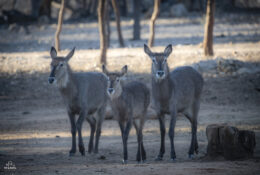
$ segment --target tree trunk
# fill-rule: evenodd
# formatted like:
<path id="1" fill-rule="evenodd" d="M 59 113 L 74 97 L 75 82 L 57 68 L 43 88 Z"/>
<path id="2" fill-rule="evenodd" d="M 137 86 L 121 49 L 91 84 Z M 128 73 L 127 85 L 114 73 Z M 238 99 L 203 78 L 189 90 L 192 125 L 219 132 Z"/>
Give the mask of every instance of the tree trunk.
<path id="1" fill-rule="evenodd" d="M 245 130 L 240 130 L 235 127 L 224 124 L 211 124 L 213 125 L 208 125 L 206 129 L 206 134 L 208 142 L 207 151 L 207 156 L 210 158 L 215 158 L 219 156 L 223 156 L 225 159 L 230 160 L 243 159 L 253 157 L 256 143 L 255 140 L 255 134 L 253 131 Z"/>
<path id="2" fill-rule="evenodd" d="M 105 0 L 99 0 L 98 7 L 98 19 L 99 27 L 100 43 L 100 52 L 101 50 L 100 57 L 100 63 L 102 64 L 106 64 L 106 56 L 107 44 L 106 40 L 107 40 L 106 36 L 105 19 Z"/>
<path id="3" fill-rule="evenodd" d="M 86 11 L 86 14 L 89 15 L 91 14 L 92 0 L 83 0 L 83 9 L 87 10 Z"/>
<path id="4" fill-rule="evenodd" d="M 40 13 L 40 15 L 46 15 L 50 20 L 51 16 L 51 0 L 44 0 L 42 6 L 40 10 L 41 10 Z"/>
<path id="5" fill-rule="evenodd" d="M 86 0 L 82 0 L 82 3 L 83 9 L 87 9 L 88 6 L 87 5 L 88 1 L 87 3 Z"/>
<path id="6" fill-rule="evenodd" d="M 134 0 L 134 25 L 133 36 L 133 40 L 140 40 L 140 12 L 141 0 Z"/>
<path id="7" fill-rule="evenodd" d="M 108 49 L 110 45 L 110 32 L 111 34 L 110 27 L 110 7 L 109 0 L 106 0 L 105 3 L 104 17 L 105 23 L 105 27 L 106 41 L 106 45 Z"/>
<path id="8" fill-rule="evenodd" d="M 114 10 L 116 22 L 117 25 L 118 39 L 121 47 L 124 47 L 124 43 L 121 31 L 120 20 L 120 12 L 119 12 L 117 0 L 112 0 L 112 5 Z"/>
<path id="9" fill-rule="evenodd" d="M 120 0 L 123 2 L 119 3 L 120 5 L 118 7 L 120 11 L 121 9 L 121 13 L 120 14 L 125 17 L 128 15 L 127 3 L 126 0 Z"/>
<path id="10" fill-rule="evenodd" d="M 36 19 L 39 17 L 39 14 L 40 4 L 41 6 L 40 1 L 36 0 L 31 0 L 31 16 Z M 14 0 L 13 2 L 15 2 Z"/>
<path id="11" fill-rule="evenodd" d="M 51 16 L 51 0 L 41 0 L 43 1 L 37 0 L 31 0 L 31 13 L 32 17 L 36 19 L 40 16 L 44 15 L 48 17 L 50 20 Z M 13 1 L 14 3 L 17 1 Z"/>
<path id="12" fill-rule="evenodd" d="M 210 56 L 214 55 L 213 48 L 213 36 L 214 18 L 215 4 L 215 0 L 208 0 L 207 3 L 206 19 L 204 35 L 204 40 L 203 44 L 204 48 L 204 55 L 206 56 Z"/>
<path id="13" fill-rule="evenodd" d="M 90 14 L 94 16 L 96 15 L 97 7 L 98 4 L 96 3 L 100 1 L 95 0 L 92 0 L 90 11 Z"/>
<path id="14" fill-rule="evenodd" d="M 60 41 L 59 37 L 62 27 L 63 20 L 64 8 L 64 0 L 62 0 L 61 3 L 60 9 L 59 11 L 58 22 L 57 29 L 55 35 L 55 47 L 57 51 L 60 51 Z"/>
<path id="15" fill-rule="evenodd" d="M 154 0 L 154 10 L 152 16 L 150 20 L 150 34 L 148 44 L 149 47 L 152 47 L 154 44 L 155 27 L 155 21 L 157 18 L 159 13 L 160 1 L 161 0 Z"/>

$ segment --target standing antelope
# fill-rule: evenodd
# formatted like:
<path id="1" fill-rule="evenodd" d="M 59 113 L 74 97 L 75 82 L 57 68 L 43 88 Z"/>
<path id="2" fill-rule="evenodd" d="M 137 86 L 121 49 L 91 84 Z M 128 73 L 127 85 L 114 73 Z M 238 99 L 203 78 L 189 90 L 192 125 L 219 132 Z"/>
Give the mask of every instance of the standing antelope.
<path id="1" fill-rule="evenodd" d="M 98 149 L 99 138 L 101 133 L 101 127 L 104 116 L 104 113 L 106 105 L 107 97 L 106 93 L 107 81 L 106 77 L 101 73 L 92 72 L 84 73 L 73 73 L 68 63 L 68 62 L 73 55 L 75 48 L 65 57 L 58 57 L 56 51 L 54 47 L 52 47 L 50 53 L 52 59 L 51 64 L 51 72 L 49 78 L 49 83 L 51 84 L 56 81 L 60 92 L 66 105 L 67 110 L 71 125 L 72 143 L 72 147 L 70 151 L 71 156 L 75 154 L 76 150 L 76 129 L 78 132 L 78 144 L 81 155 L 85 155 L 85 150 L 83 142 L 81 130 L 84 119 L 88 121 L 91 127 L 91 131 L 89 143 L 88 148 L 88 153 L 92 152 L 93 148 L 93 141 L 95 132 L 96 132 L 95 147 L 94 152 L 97 153 Z M 97 120 L 91 115 L 97 112 Z M 80 115 L 76 123 L 75 121 L 75 115 Z"/>
<path id="2" fill-rule="evenodd" d="M 111 105 L 115 116 L 118 121 L 121 132 L 123 144 L 123 155 L 124 153 L 123 163 L 126 164 L 128 159 L 127 144 L 129 133 L 131 129 L 132 123 L 134 124 L 137 134 L 138 148 L 136 159 L 138 162 L 146 160 L 146 153 L 143 144 L 143 137 L 142 132 L 144 124 L 146 117 L 147 108 L 150 102 L 150 93 L 148 88 L 142 83 L 135 81 L 128 83 L 124 85 L 121 81 L 122 77 L 127 73 L 127 66 L 124 66 L 120 72 L 109 72 L 103 64 L 103 71 L 106 75 L 108 79 L 107 93 L 111 101 Z M 139 125 L 137 120 L 139 119 Z"/>
<path id="3" fill-rule="evenodd" d="M 171 149 L 171 159 L 175 160 L 176 156 L 174 146 L 174 130 L 176 122 L 177 113 L 182 113 L 188 118 L 191 123 L 192 135 L 190 148 L 188 153 L 190 158 L 194 157 L 193 156 L 194 152 L 198 153 L 197 130 L 197 119 L 199 110 L 200 102 L 200 98 L 203 86 L 203 79 L 201 75 L 195 70 L 191 67 L 186 66 L 178 68 L 171 72 L 169 72 L 169 68 L 167 62 L 167 57 L 171 54 L 172 50 L 172 45 L 168 45 L 162 53 L 154 53 L 144 44 L 144 52 L 151 58 L 152 62 L 152 94 L 155 105 L 157 115 L 159 120 L 161 136 L 161 145 L 159 154 L 155 160 L 162 160 L 165 149 L 165 124 L 164 115 L 169 113 L 171 117 L 169 129 L 169 134 Z"/>

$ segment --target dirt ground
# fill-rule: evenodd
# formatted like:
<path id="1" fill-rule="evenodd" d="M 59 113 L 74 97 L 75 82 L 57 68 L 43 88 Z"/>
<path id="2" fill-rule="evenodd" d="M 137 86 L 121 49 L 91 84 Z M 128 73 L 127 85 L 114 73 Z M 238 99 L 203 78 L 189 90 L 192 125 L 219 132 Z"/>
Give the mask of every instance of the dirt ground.
<path id="1" fill-rule="evenodd" d="M 198 122 L 198 131 L 199 153 L 194 160 L 190 160 L 187 154 L 191 140 L 190 125 L 187 119 L 180 115 L 177 120 L 175 143 L 177 158 L 176 162 L 170 162 L 170 148 L 168 136 L 166 139 L 166 152 L 163 161 L 157 162 L 153 160 L 159 151 L 160 141 L 159 125 L 153 114 L 152 105 L 149 109 L 150 114 L 144 129 L 144 144 L 147 154 L 147 162 L 142 164 L 137 164 L 135 158 L 137 147 L 137 143 L 134 129 L 132 129 L 128 143 L 129 161 L 128 165 L 122 165 L 122 143 L 118 123 L 114 120 L 104 120 L 98 154 L 87 154 L 84 158 L 78 153 L 73 157 L 68 157 L 71 144 L 70 124 L 58 90 L 55 86 L 48 84 L 47 80 L 49 72 L 49 50 L 54 41 L 54 34 L 56 25 L 28 26 L 31 33 L 27 36 L 23 29 L 17 26 L 7 28 L 3 26 L 0 27 L 0 142 L 0 174 L 132 174 L 176 174 L 180 175 L 191 174 L 260 174 L 260 82 L 260 14 L 226 14 L 217 17 L 214 32 L 214 57 L 204 58 L 201 46 L 203 38 L 203 22 L 200 16 L 192 15 L 186 18 L 172 19 L 158 19 L 156 28 L 155 51 L 162 51 L 167 44 L 172 43 L 174 50 L 168 61 L 171 69 L 183 65 L 198 66 L 205 80 Z M 227 161 L 220 158 L 213 160 L 203 159 L 206 153 L 207 141 L 205 133 L 206 126 L 215 123 L 227 123 L 242 129 L 249 129 L 256 132 L 256 145 L 254 157 L 248 160 L 232 161 Z M 119 69 L 125 64 L 129 65 L 128 79 L 137 79 L 146 83 L 150 89 L 150 71 L 151 61 L 144 55 L 142 45 L 147 42 L 148 32 L 148 21 L 142 21 L 142 41 L 131 41 L 133 21 L 126 19 L 121 23 L 127 48 L 118 48 L 118 44 L 115 29 L 115 22 L 111 26 L 111 47 L 108 52 L 108 68 L 113 69 Z M 100 71 L 98 62 L 99 50 L 98 28 L 96 22 L 81 21 L 77 23 L 65 23 L 61 36 L 61 47 L 65 50 L 58 54 L 65 55 L 72 46 L 76 46 L 76 52 L 70 63 L 74 71 Z M 219 71 L 213 66 L 220 58 L 226 60 L 232 59 L 241 61 L 251 66 L 246 72 L 236 71 L 229 73 Z M 83 128 L 84 143 L 86 148 L 89 140 L 89 125 L 85 122 Z M 3 169 L 10 160 L 14 164 L 17 170 L 7 170 Z M 167 117 L 167 127 L 169 122 Z"/>

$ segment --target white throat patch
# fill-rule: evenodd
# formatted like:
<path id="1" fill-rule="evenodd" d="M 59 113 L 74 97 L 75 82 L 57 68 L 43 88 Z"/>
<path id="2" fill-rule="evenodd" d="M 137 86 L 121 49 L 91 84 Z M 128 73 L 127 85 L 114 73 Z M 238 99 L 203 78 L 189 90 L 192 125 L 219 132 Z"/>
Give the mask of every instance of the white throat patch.
<path id="1" fill-rule="evenodd" d="M 122 92 L 122 88 L 119 88 L 115 90 L 114 91 L 112 94 L 107 92 L 108 95 L 111 100 L 113 100 L 119 97 L 120 96 Z"/>
<path id="2" fill-rule="evenodd" d="M 159 82 L 163 80 L 164 78 L 165 80 L 165 75 L 164 75 L 161 77 L 156 74 L 156 78 L 155 78 L 157 82 Z"/>
<path id="3" fill-rule="evenodd" d="M 57 81 L 58 87 L 62 88 L 66 88 L 69 81 L 69 78 L 67 73 L 64 73 L 66 74 L 59 79 L 57 79 Z"/>

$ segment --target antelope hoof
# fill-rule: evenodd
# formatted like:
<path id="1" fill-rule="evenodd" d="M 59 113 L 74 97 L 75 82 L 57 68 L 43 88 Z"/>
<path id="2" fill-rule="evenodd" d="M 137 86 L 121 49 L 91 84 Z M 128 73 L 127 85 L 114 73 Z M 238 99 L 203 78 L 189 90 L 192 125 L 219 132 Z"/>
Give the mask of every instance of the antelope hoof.
<path id="1" fill-rule="evenodd" d="M 123 164 L 127 164 L 127 160 L 124 160 L 123 158 L 122 163 Z"/>
<path id="2" fill-rule="evenodd" d="M 176 162 L 176 158 L 171 158 L 171 162 L 175 163 Z"/>
<path id="3" fill-rule="evenodd" d="M 189 159 L 193 160 L 195 158 L 194 154 L 189 154 Z"/>
<path id="4" fill-rule="evenodd" d="M 83 157 L 84 155 L 85 157 L 85 150 L 84 146 L 79 146 L 79 151 Z"/>
<path id="5" fill-rule="evenodd" d="M 74 156 L 76 152 L 76 150 L 72 150 L 74 149 L 70 150 L 69 155 L 70 156 Z"/>
<path id="6" fill-rule="evenodd" d="M 85 156 L 85 151 L 81 151 L 83 152 L 80 152 L 82 156 Z"/>
<path id="7" fill-rule="evenodd" d="M 88 153 L 91 154 L 93 149 L 88 149 Z"/>
<path id="8" fill-rule="evenodd" d="M 75 154 L 75 152 L 70 152 L 69 155 L 71 157 L 73 157 Z"/>
<path id="9" fill-rule="evenodd" d="M 155 161 L 162 161 L 163 159 L 163 157 L 159 156 L 156 158 L 155 157 Z"/>
<path id="10" fill-rule="evenodd" d="M 138 165 L 139 164 L 143 164 L 147 162 L 144 160 L 138 160 L 140 161 L 137 160 Z"/>
<path id="11" fill-rule="evenodd" d="M 94 153 L 97 154 L 98 154 L 98 150 L 94 150 Z"/>

